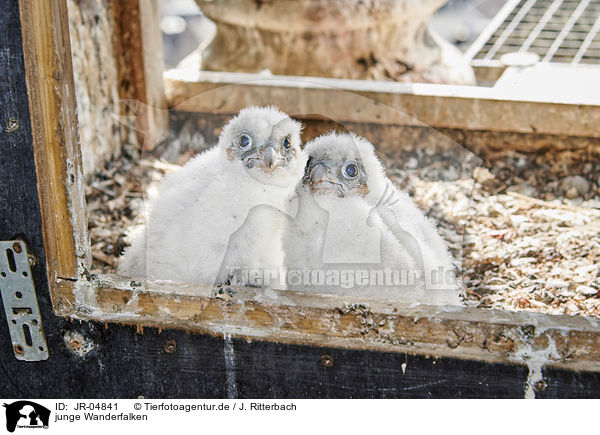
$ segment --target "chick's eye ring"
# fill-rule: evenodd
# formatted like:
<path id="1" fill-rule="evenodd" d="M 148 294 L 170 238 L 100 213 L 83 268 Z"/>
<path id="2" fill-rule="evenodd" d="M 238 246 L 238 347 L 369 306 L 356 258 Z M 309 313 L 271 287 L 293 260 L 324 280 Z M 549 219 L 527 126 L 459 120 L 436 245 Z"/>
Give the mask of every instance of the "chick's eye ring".
<path id="1" fill-rule="evenodd" d="M 239 145 L 241 149 L 249 149 L 252 144 L 252 138 L 247 134 L 241 134 L 240 137 Z"/>
<path id="2" fill-rule="evenodd" d="M 291 142 L 289 137 L 285 137 L 283 141 L 283 146 L 285 149 L 289 149 L 291 146 Z"/>
<path id="3" fill-rule="evenodd" d="M 359 169 L 357 165 L 354 163 L 347 163 L 343 166 L 342 173 L 343 171 L 343 176 L 348 179 L 353 179 L 357 177 L 359 173 Z"/>

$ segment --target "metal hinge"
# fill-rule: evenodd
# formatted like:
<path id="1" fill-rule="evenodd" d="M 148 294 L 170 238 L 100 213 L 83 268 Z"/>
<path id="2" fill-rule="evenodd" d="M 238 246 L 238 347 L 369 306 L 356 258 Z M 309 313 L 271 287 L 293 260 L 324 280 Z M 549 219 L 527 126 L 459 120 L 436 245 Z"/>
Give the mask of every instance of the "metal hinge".
<path id="1" fill-rule="evenodd" d="M 25 243 L 19 240 L 0 241 L 0 291 L 5 311 L 14 352 L 16 358 L 25 361 L 41 361 L 49 358 L 48 348 L 42 326 L 42 322 Z"/>

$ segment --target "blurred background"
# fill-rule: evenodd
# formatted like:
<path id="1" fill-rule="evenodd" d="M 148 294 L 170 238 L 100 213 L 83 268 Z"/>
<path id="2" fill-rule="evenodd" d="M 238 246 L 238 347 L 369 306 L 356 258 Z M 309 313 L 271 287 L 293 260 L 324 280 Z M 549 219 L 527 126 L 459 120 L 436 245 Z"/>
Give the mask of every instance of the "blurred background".
<path id="1" fill-rule="evenodd" d="M 165 67 L 173 68 L 200 46 L 207 38 L 212 37 L 214 24 L 202 12 L 200 8 L 194 0 L 160 0 L 161 22 L 161 28 L 163 36 Z M 430 28 L 446 40 L 465 52 L 505 3 L 501 0 L 450 0 L 437 11 L 429 23 Z"/>
<path id="2" fill-rule="evenodd" d="M 160 0 L 160 25 L 164 41 L 165 67 L 193 70 L 268 73 L 283 75 L 456 84 L 461 85 L 499 86 L 518 95 L 527 92 L 541 96 L 559 92 L 561 98 L 572 99 L 573 95 L 590 100 L 588 92 L 595 89 L 593 75 L 597 73 L 588 67 L 600 64 L 600 0 L 590 0 L 412 0 L 329 1 L 309 0 L 265 0 L 255 1 L 233 0 Z M 552 86 L 557 80 L 564 85 L 559 89 Z M 600 96 L 595 92 L 593 101 Z M 509 67 L 528 68 L 515 70 Z"/>

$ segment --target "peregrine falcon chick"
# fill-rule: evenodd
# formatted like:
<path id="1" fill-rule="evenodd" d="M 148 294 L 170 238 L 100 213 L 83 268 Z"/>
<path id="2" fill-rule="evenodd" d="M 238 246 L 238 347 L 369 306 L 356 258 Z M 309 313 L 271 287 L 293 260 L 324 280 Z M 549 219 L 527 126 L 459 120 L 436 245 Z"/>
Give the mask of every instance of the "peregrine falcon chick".
<path id="1" fill-rule="evenodd" d="M 455 305 L 461 302 L 457 291 L 451 257 L 444 242 L 437 232 L 433 221 L 426 218 L 406 193 L 397 189 L 387 177 L 371 143 L 356 135 L 331 132 L 308 143 L 305 148 L 308 158 L 304 176 L 297 189 L 298 199 L 298 213 L 293 224 L 284 234 L 284 248 L 288 273 L 301 274 L 302 280 L 289 287 L 298 290 L 380 298 L 436 305 Z M 319 278 L 317 270 L 325 270 L 324 279 Z"/>
<path id="2" fill-rule="evenodd" d="M 223 266 L 223 258 L 227 250 L 230 265 L 246 267 L 282 266 L 281 235 L 277 228 L 266 219 L 259 221 L 253 218 L 250 223 L 261 228 L 244 227 L 244 241 L 236 244 L 237 250 L 228 249 L 229 239 L 242 226 L 253 207 L 267 207 L 285 211 L 295 186 L 302 175 L 306 160 L 300 148 L 301 124 L 274 107 L 250 107 L 244 109 L 223 128 L 216 146 L 192 159 L 180 170 L 167 176 L 161 183 L 158 196 L 151 206 L 146 227 L 133 241 L 120 263 L 119 270 L 122 275 L 208 284 L 220 284 L 217 277 Z"/>

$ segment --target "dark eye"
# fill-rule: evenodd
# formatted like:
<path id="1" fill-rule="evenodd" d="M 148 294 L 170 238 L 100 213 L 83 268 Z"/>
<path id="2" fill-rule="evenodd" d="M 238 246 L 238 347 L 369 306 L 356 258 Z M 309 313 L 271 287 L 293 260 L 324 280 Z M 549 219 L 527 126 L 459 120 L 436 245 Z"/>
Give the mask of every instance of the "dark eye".
<path id="1" fill-rule="evenodd" d="M 358 166 L 356 164 L 352 163 L 348 163 L 344 165 L 343 170 L 343 175 L 347 178 L 351 179 L 356 178 L 359 172 Z"/>
<path id="2" fill-rule="evenodd" d="M 285 137 L 283 141 L 283 146 L 285 149 L 289 149 L 291 145 L 291 142 L 289 137 Z"/>
<path id="3" fill-rule="evenodd" d="M 242 134 L 240 137 L 240 147 L 241 149 L 245 149 L 249 148 L 252 144 L 252 140 L 250 136 L 246 134 Z"/>

